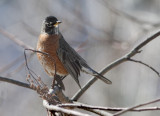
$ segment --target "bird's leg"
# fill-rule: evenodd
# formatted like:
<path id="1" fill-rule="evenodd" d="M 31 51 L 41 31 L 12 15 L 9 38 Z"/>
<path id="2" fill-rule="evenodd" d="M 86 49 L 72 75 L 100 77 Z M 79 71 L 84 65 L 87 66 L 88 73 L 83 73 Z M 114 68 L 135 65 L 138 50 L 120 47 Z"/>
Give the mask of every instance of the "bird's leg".
<path id="1" fill-rule="evenodd" d="M 56 76 L 58 75 L 54 75 L 52 83 L 51 87 L 52 86 L 53 89 L 55 85 Z"/>
<path id="2" fill-rule="evenodd" d="M 62 78 L 61 76 L 61 80 L 62 80 L 67 76 L 63 76 Z"/>
<path id="3" fill-rule="evenodd" d="M 61 87 L 61 89 L 65 90 L 65 87 L 62 81 L 62 80 L 65 78 L 58 75 L 55 75 L 53 79 L 52 83 L 51 87 L 52 86 L 53 89 L 55 87 L 53 86 L 57 86 Z"/>

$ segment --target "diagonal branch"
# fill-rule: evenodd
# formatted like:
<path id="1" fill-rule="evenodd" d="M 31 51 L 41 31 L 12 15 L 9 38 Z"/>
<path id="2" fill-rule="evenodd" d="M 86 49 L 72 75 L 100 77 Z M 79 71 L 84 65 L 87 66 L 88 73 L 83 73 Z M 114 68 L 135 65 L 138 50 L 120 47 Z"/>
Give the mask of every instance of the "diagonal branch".
<path id="1" fill-rule="evenodd" d="M 155 103 L 160 101 L 160 98 L 157 99 L 152 101 L 150 101 L 142 104 L 136 105 L 134 106 L 121 111 L 114 114 L 113 116 L 118 116 L 125 113 L 126 112 L 127 112 L 136 108 L 144 106 Z"/>
<path id="2" fill-rule="evenodd" d="M 155 69 L 149 65 L 141 61 L 135 60 L 130 58 L 130 59 L 127 60 L 137 63 L 139 63 L 149 68 L 154 72 L 160 77 L 160 73 Z"/>
<path id="3" fill-rule="evenodd" d="M 100 70 L 100 74 L 104 75 L 106 73 L 112 69 L 113 68 L 117 66 L 126 61 L 138 53 L 140 53 L 140 49 L 150 42 L 151 41 L 158 37 L 160 35 L 160 31 L 158 31 L 158 32 L 149 37 L 143 41 L 130 51 L 130 52 L 119 59 L 118 59 L 107 66 L 101 71 Z M 82 89 L 79 90 L 72 98 L 72 100 L 76 100 L 75 101 L 79 99 L 88 88 L 97 80 L 96 77 L 94 77 L 88 81 L 82 88 Z"/>
<path id="4" fill-rule="evenodd" d="M 6 82 L 19 86 L 27 88 L 32 89 L 29 84 L 28 84 L 15 80 L 4 77 L 1 77 L 0 75 L 0 81 Z"/>

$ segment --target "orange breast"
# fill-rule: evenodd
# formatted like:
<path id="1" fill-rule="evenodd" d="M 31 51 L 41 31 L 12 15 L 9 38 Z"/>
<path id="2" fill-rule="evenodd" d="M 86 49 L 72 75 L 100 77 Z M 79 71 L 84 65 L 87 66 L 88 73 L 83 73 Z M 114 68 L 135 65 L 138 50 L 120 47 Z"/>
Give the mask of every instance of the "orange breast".
<path id="1" fill-rule="evenodd" d="M 55 74 L 55 63 L 56 65 L 56 74 L 61 75 L 59 76 L 64 76 L 68 74 L 68 73 L 64 67 L 64 66 L 60 60 L 59 59 L 56 52 L 58 47 L 59 36 L 57 35 L 53 35 L 41 34 L 39 38 L 39 40 L 37 46 L 37 50 L 40 51 L 50 54 L 48 55 L 50 56 L 46 55 L 45 55 L 41 53 L 37 53 L 38 58 L 43 67 L 48 75 L 51 77 L 53 77 Z"/>

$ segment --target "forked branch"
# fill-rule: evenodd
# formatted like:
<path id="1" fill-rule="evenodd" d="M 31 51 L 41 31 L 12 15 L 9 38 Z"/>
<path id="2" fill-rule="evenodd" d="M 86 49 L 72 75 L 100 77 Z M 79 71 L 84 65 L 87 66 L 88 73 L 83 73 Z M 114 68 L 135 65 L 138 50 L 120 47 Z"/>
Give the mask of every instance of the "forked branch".
<path id="1" fill-rule="evenodd" d="M 160 31 L 158 31 L 158 32 L 149 37 L 140 43 L 135 47 L 128 53 L 119 59 L 118 59 L 107 66 L 103 69 L 99 73 L 103 75 L 109 71 L 113 68 L 119 65 L 124 62 L 128 61 L 130 59 L 138 53 L 142 52 L 141 51 L 142 46 L 143 47 L 151 41 L 155 39 L 160 35 Z M 92 77 L 82 88 L 83 89 L 81 89 L 72 97 L 72 101 L 73 100 L 77 101 L 90 86 L 95 82 L 96 82 L 97 78 L 96 77 Z"/>

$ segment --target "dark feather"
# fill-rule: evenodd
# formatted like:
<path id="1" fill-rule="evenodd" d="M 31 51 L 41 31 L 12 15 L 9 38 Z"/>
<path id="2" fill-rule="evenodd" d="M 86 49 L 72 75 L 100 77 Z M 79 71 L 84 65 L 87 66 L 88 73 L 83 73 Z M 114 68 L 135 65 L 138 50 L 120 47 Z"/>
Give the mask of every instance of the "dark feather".
<path id="1" fill-rule="evenodd" d="M 88 68 L 88 65 L 87 65 L 85 60 L 72 48 L 70 46 L 64 39 L 62 35 L 61 36 L 59 40 L 59 48 L 57 52 L 59 59 L 60 57 L 61 62 L 63 62 L 64 66 L 71 76 L 72 76 L 79 86 L 80 86 L 78 78 L 80 76 L 80 72 L 82 68 L 82 66 L 87 66 Z"/>
<path id="2" fill-rule="evenodd" d="M 92 69 L 88 66 L 86 62 L 72 47 L 66 42 L 61 34 L 60 33 L 61 38 L 60 36 L 59 43 L 59 47 L 57 51 L 58 56 L 61 61 L 64 65 L 64 66 L 70 75 L 72 76 L 79 86 L 80 86 L 78 78 L 80 75 L 80 71 L 83 71 L 88 73 L 94 76 L 96 76 L 103 81 L 108 84 L 109 84 L 112 82 L 110 81 Z M 89 69 L 85 71 L 81 69 L 83 68 L 81 67 L 87 68 L 85 69 Z M 88 72 L 86 71 L 91 70 Z"/>

